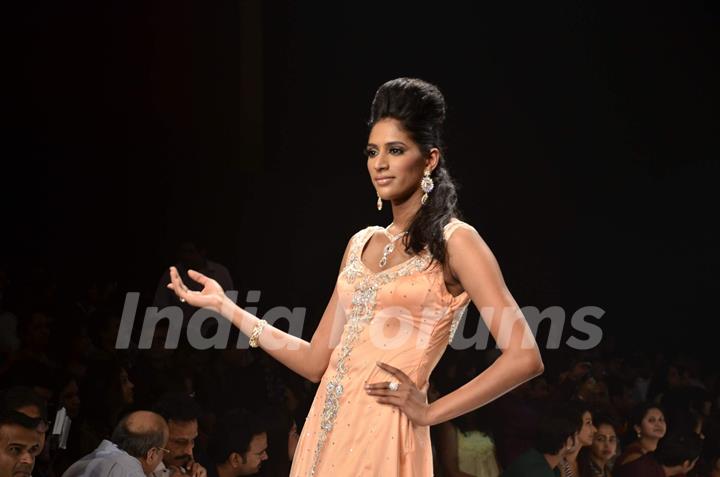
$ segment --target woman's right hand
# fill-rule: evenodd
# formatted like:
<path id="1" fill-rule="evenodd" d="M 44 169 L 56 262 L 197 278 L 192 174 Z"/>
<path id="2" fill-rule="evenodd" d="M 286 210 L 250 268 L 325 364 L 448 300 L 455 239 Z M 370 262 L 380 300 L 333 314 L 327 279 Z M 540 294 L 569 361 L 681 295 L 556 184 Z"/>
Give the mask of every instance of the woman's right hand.
<path id="1" fill-rule="evenodd" d="M 226 296 L 221 286 L 213 279 L 193 270 L 188 270 L 188 277 L 204 286 L 201 291 L 192 291 L 183 283 L 179 274 L 176 268 L 171 265 L 170 272 L 171 283 L 166 286 L 170 289 L 173 290 L 180 300 L 198 308 L 207 308 L 220 314 Z"/>

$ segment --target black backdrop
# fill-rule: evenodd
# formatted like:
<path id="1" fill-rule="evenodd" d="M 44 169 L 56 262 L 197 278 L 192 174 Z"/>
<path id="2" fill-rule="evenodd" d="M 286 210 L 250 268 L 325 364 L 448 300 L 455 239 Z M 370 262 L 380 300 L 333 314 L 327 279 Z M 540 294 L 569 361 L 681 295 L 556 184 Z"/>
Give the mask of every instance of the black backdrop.
<path id="1" fill-rule="evenodd" d="M 6 60 L 5 141 L 2 178 L 4 259 L 20 274 L 36 262 L 52 269 L 64 294 L 92 274 L 118 280 L 122 291 L 139 291 L 147 304 L 177 240 L 190 235 L 206 242 L 210 257 L 228 266 L 243 297 L 246 290 L 261 290 L 260 310 L 279 305 L 308 308 L 310 334 L 329 297 L 347 238 L 365 225 L 390 223 L 388 210 L 378 213 L 361 151 L 366 137 L 365 122 L 374 90 L 387 79 L 415 75 L 440 85 L 449 104 L 447 135 L 449 166 L 461 185 L 461 205 L 467 220 L 477 227 L 496 254 L 513 295 L 522 306 L 561 306 L 570 313 L 587 304 L 603 307 L 602 329 L 638 350 L 679 344 L 688 349 L 709 349 L 716 340 L 708 330 L 718 315 L 714 302 L 720 288 L 717 222 L 718 134 L 718 8 L 709 2 L 643 6 L 600 2 L 537 2 L 425 7 L 409 2 L 316 2 L 261 1 L 153 2 L 17 2 L 5 12 L 10 38 Z"/>

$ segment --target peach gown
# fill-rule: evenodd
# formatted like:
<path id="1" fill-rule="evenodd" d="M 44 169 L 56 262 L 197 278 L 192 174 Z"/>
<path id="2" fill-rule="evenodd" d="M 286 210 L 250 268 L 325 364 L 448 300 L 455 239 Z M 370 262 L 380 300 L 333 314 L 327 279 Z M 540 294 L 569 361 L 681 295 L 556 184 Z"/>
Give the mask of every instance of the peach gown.
<path id="1" fill-rule="evenodd" d="M 333 352 L 310 409 L 297 446 L 290 473 L 292 477 L 350 477 L 393 476 L 422 477 L 434 475 L 429 427 L 415 425 L 399 410 L 393 406 L 379 403 L 364 390 L 364 384 L 391 380 L 393 376 L 376 366 L 376 362 L 381 361 L 400 369 L 423 391 L 427 392 L 429 376 L 443 354 L 469 301 L 466 291 L 455 297 L 446 289 L 442 268 L 435 262 L 431 264 L 429 250 L 414 256 L 404 262 L 375 273 L 366 267 L 360 257 L 370 237 L 383 227 L 371 226 L 360 231 L 353 236 L 345 268 L 340 272 L 337 282 L 340 303 L 347 317 L 339 343 Z M 446 241 L 457 227 L 473 227 L 454 218 L 444 229 Z"/>

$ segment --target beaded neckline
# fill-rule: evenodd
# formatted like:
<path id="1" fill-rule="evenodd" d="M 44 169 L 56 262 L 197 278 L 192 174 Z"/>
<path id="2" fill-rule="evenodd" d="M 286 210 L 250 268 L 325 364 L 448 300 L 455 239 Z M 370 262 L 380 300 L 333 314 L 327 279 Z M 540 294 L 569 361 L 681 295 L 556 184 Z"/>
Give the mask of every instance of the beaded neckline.
<path id="1" fill-rule="evenodd" d="M 373 276 L 378 276 L 384 273 L 392 271 L 402 266 L 411 264 L 415 260 L 425 260 L 429 254 L 427 252 L 418 255 L 414 255 L 399 263 L 388 268 L 380 270 L 376 272 L 369 268 L 362 260 L 362 254 L 365 246 L 370 239 L 375 233 L 376 231 L 385 230 L 383 227 L 378 226 L 374 226 L 371 230 L 372 233 L 367 233 L 365 238 L 358 244 L 356 252 L 357 263 L 369 274 Z"/>

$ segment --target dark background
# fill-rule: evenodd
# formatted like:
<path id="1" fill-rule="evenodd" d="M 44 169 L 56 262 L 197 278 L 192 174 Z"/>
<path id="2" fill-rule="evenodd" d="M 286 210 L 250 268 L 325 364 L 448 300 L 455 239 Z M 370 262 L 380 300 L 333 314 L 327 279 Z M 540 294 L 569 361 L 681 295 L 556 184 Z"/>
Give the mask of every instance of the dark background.
<path id="1" fill-rule="evenodd" d="M 243 299 L 246 290 L 261 290 L 260 312 L 274 306 L 308 307 L 308 338 L 329 298 L 347 239 L 361 227 L 390 223 L 389 206 L 378 214 L 362 151 L 371 98 L 381 82 L 400 76 L 416 76 L 438 84 L 448 100 L 447 164 L 460 184 L 461 210 L 494 250 L 512 292 L 521 306 L 561 306 L 570 314 L 585 304 L 599 306 L 607 312 L 599 322 L 606 334 L 637 351 L 677 347 L 714 354 L 720 248 L 717 230 L 718 128 L 718 4 L 676 2 L 673 6 L 561 1 L 424 7 L 416 3 L 247 1 L 207 2 L 14 2 L 4 13 L 10 35 L 5 61 L 4 146 L 1 186 L 3 205 L 2 258 L 17 280 L 28 280 L 38 266 L 50 271 L 62 294 L 71 294 L 91 276 L 117 281 L 121 291 L 140 291 L 147 305 L 179 239 L 191 237 L 207 244 L 209 257 L 228 266 Z"/>

